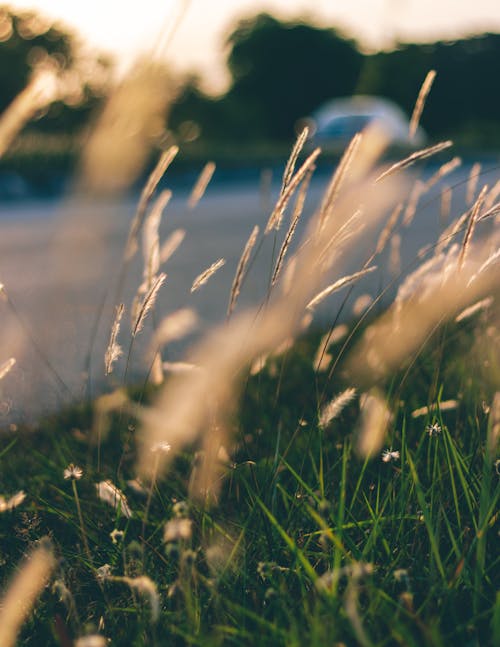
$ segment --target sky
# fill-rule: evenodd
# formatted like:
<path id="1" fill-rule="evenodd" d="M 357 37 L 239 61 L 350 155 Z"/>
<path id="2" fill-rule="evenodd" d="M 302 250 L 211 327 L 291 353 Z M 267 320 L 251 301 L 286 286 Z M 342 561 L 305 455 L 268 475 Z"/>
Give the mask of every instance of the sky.
<path id="1" fill-rule="evenodd" d="M 443 38 L 449 39 L 486 31 L 500 31 L 500 0 L 372 0 L 140 0 L 11 0 L 7 3 L 13 8 L 32 8 L 58 19 L 81 34 L 84 40 L 94 48 L 111 53 L 121 69 L 125 69 L 141 53 L 159 52 L 170 65 L 183 72 L 197 71 L 204 89 L 215 92 L 224 90 L 228 80 L 224 65 L 225 57 L 223 42 L 238 19 L 252 15 L 260 11 L 268 11 L 283 19 L 306 18 L 319 25 L 337 28 L 347 35 L 356 38 L 366 50 L 387 47 L 396 41 L 428 41 Z"/>

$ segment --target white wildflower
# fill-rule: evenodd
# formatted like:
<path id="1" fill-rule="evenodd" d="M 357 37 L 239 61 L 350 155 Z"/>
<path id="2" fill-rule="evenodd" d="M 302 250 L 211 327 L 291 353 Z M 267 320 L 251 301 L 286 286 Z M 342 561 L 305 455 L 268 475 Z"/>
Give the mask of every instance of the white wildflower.
<path id="1" fill-rule="evenodd" d="M 398 451 L 394 451 L 391 449 L 386 449 L 382 454 L 382 461 L 386 463 L 387 463 L 398 460 L 400 457 L 400 452 Z"/>
<path id="2" fill-rule="evenodd" d="M 169 521 L 165 524 L 163 540 L 166 543 L 182 540 L 186 541 L 190 539 L 192 534 L 192 520 L 185 518 L 176 518 Z"/>
<path id="3" fill-rule="evenodd" d="M 426 431 L 428 433 L 429 437 L 434 437 L 438 436 L 441 432 L 442 430 L 440 425 L 436 422 L 433 423 L 428 425 L 427 424 Z"/>
<path id="4" fill-rule="evenodd" d="M 83 471 L 80 467 L 70 463 L 63 473 L 65 479 L 79 480 L 83 475 Z"/>

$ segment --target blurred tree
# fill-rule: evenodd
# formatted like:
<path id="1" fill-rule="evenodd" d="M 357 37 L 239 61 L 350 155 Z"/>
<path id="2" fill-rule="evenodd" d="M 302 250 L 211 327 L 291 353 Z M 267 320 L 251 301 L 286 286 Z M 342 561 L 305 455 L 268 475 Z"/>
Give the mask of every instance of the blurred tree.
<path id="1" fill-rule="evenodd" d="M 51 20 L 31 11 L 15 13 L 8 7 L 0 7 L 0 112 L 4 110 L 24 87 L 35 70 L 42 68 L 50 68 L 58 74 L 64 88 L 61 100 L 57 101 L 44 113 L 39 115 L 39 119 L 29 127 L 45 131 L 70 132 L 81 128 L 87 121 L 90 111 L 99 101 L 104 91 L 109 74 L 110 63 L 103 58 L 93 57 L 85 57 L 80 53 L 78 41 L 74 34 L 53 24 Z"/>
<path id="2" fill-rule="evenodd" d="M 228 38 L 229 53 L 227 62 L 232 78 L 231 87 L 225 96 L 217 100 L 202 96 L 192 79 L 181 95 L 171 116 L 174 128 L 183 118 L 199 122 L 205 137 L 213 140 L 218 138 L 244 140 L 259 138 L 276 140 L 293 138 L 295 122 L 300 118 L 306 116 L 324 100 L 353 93 L 356 87 L 363 57 L 352 41 L 344 39 L 331 29 L 321 29 L 304 23 L 282 23 L 266 13 L 241 21 Z"/>

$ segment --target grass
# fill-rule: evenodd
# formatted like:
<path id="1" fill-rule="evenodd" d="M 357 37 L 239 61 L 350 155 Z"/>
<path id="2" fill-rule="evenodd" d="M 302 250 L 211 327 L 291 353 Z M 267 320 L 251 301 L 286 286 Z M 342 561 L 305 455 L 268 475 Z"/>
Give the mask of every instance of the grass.
<path id="1" fill-rule="evenodd" d="M 411 193 L 392 178 L 411 162 L 429 156 L 424 150 L 381 174 L 372 165 L 383 151 L 378 134 L 369 131 L 353 138 L 300 245 L 290 246 L 318 151 L 313 151 L 296 172 L 300 144 L 295 148 L 284 175 L 281 192 L 264 234 L 255 227 L 237 268 L 226 322 L 205 336 L 186 358 L 195 370 L 171 376 L 160 386 L 129 387 L 126 378 L 135 337 L 146 320 L 155 330 L 154 339 L 177 340 L 195 321 L 193 311 L 179 311 L 175 320 L 154 321 L 154 306 L 165 275 L 160 272 L 159 213 L 167 200 L 164 192 L 154 201 L 160 178 L 178 149 L 167 150 L 144 188 L 118 273 L 118 299 L 142 230 L 144 267 L 126 359 L 122 389 L 60 411 L 31 429 L 12 427 L 0 437 L 0 498 L 1 579 L 6 589 L 0 607 L 0 644 L 84 646 L 119 645 L 348 645 L 500 645 L 499 460 L 500 415 L 496 257 L 499 186 L 481 190 L 477 200 L 439 244 L 447 253 L 428 257 L 405 280 L 388 312 L 380 318 L 362 315 L 351 323 L 346 339 L 328 347 L 322 328 L 303 333 L 303 321 L 334 269 L 340 276 L 327 292 L 343 288 L 380 261 L 381 243 L 357 272 L 341 276 L 362 236 L 376 242 L 376 226 L 394 210 L 394 200 L 411 201 Z M 126 154 L 133 149 L 146 159 L 143 140 L 127 141 L 116 122 L 110 132 L 106 111 L 85 158 L 90 190 L 119 189 L 134 171 Z M 268 292 L 260 308 L 240 314 L 234 310 L 247 266 L 252 267 L 266 234 L 275 237 Z M 117 305 L 106 370 L 123 353 L 118 339 L 122 306 Z M 288 234 L 276 230 L 290 204 L 294 209 Z M 480 299 L 482 304 L 474 316 L 455 319 L 459 311 Z M 476 230 L 487 217 L 493 224 L 490 239 L 479 238 Z M 109 154 L 124 165 L 118 182 L 109 168 Z M 404 222 L 385 229 L 385 242 L 406 227 Z M 150 368 L 157 382 L 160 355 L 157 349 Z M 328 421 L 324 407 L 335 399 L 335 415 Z M 143 105 L 145 123 L 157 108 Z M 138 117 L 130 99 L 119 104 Z M 1 366 L 4 380 L 13 362 Z M 461 245 L 448 244 L 460 235 Z"/>
<path id="2" fill-rule="evenodd" d="M 126 483 L 135 478 L 134 420 L 116 413 L 101 449 L 101 471 L 96 471 L 96 447 L 89 443 L 92 414 L 90 408 L 71 409 L 45 421 L 36 432 L 19 430 L 2 438 L 1 491 L 25 490 L 28 496 L 21 506 L 0 516 L 3 581 L 11 576 L 23 554 L 43 536 L 51 537 L 59 562 L 51 585 L 45 588 L 32 616 L 23 627 L 19 645 L 69 644 L 65 637 L 100 631 L 115 645 L 174 644 L 206 645 L 255 644 L 257 634 L 264 645 L 335 644 L 400 645 L 497 644 L 500 637 L 498 522 L 499 475 L 485 449 L 488 417 L 480 403 L 492 400 L 491 385 L 468 380 L 472 368 L 465 357 L 474 332 L 470 321 L 435 336 L 414 363 L 410 375 L 394 374 L 390 394 L 394 415 L 388 434 L 388 445 L 401 453 L 395 461 L 361 460 L 355 451 L 356 405 L 351 404 L 327 429 L 317 426 L 317 397 L 325 388 L 331 395 L 342 387 L 310 368 L 319 336 L 312 333 L 246 383 L 238 416 L 233 422 L 238 449 L 223 468 L 226 478 L 216 507 L 190 501 L 180 512 L 178 502 L 188 501 L 188 480 L 195 449 L 183 451 L 166 477 L 157 478 L 145 521 L 147 493 L 137 494 Z M 111 575 L 132 578 L 147 574 L 155 584 L 160 606 L 159 620 L 152 622 L 150 599 L 118 579 L 96 580 L 96 570 L 109 563 Z M 97 498 L 94 483 L 110 477 L 126 494 L 134 515 L 129 519 Z M 192 534 L 164 543 L 164 524 L 184 516 L 192 520 Z M 438 405 L 444 393 L 462 394 L 458 409 L 441 412 Z M 70 462 L 82 466 L 84 474 L 80 480 L 64 480 L 63 472 Z M 410 413 L 424 403 L 437 405 L 433 415 L 413 418 Z M 441 432 L 432 437 L 425 428 L 437 422 Z M 121 530 L 115 544 L 112 539 L 113 530 Z"/>

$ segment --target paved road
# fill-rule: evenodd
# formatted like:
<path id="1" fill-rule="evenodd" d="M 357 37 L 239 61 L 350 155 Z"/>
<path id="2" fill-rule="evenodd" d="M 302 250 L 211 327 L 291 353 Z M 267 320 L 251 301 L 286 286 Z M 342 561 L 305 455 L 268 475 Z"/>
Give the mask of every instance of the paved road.
<path id="1" fill-rule="evenodd" d="M 84 393 L 89 385 L 85 374 L 88 352 L 92 348 L 92 383 L 95 390 L 103 389 L 103 355 L 117 293 L 117 281 L 124 245 L 136 201 L 130 198 L 105 203 L 65 197 L 44 201 L 17 201 L 0 205 L 0 280 L 5 286 L 11 303 L 0 302 L 2 333 L 0 341 L 0 363 L 13 355 L 18 361 L 11 373 L 0 382 L 0 425 L 12 419 L 28 418 L 42 410 L 48 410 Z M 278 174 L 268 196 L 256 180 L 215 181 L 196 208 L 190 211 L 187 207 L 187 189 L 174 190 L 174 197 L 165 212 L 161 229 L 162 239 L 179 226 L 187 232 L 183 243 L 165 267 L 168 277 L 160 296 L 157 311 L 158 318 L 182 306 L 195 307 L 206 326 L 223 319 L 234 271 L 247 237 L 255 224 L 264 225 L 269 213 L 269 207 L 279 188 Z M 414 260 L 420 247 L 435 240 L 442 228 L 439 184 L 423 198 L 411 227 L 403 231 L 401 251 L 404 266 Z M 266 293 L 273 252 L 273 238 L 264 241 L 242 292 L 240 306 L 259 303 Z M 380 270 L 355 287 L 344 311 L 344 317 L 349 317 L 356 298 L 365 293 L 375 296 L 390 281 L 386 255 L 380 259 Z M 445 180 L 453 186 L 452 214 L 462 213 L 465 201 L 465 182 L 472 164 L 465 164 Z M 226 258 L 226 265 L 197 293 L 190 295 L 190 287 L 195 276 L 220 257 Z M 128 308 L 140 280 L 141 266 L 138 258 L 128 270 L 122 298 Z M 320 173 L 310 187 L 304 224 L 320 199 L 328 180 L 328 173 Z M 145 347 L 150 331 L 147 326 L 134 347 L 132 371 L 138 373 L 146 367 Z M 334 317 L 344 294 L 331 298 L 319 314 L 320 319 Z M 483 164 L 482 177 L 491 187 L 500 176 L 494 162 Z M 366 250 L 360 249 L 349 270 L 356 270 L 362 258 L 373 249 L 374 240 L 366 240 Z M 172 346 L 169 359 L 180 359 L 182 346 Z M 108 385 L 119 383 L 123 372 L 122 366 Z M 436 169 L 429 165 L 422 173 L 427 177 Z M 123 327 L 128 333 L 128 318 Z"/>

